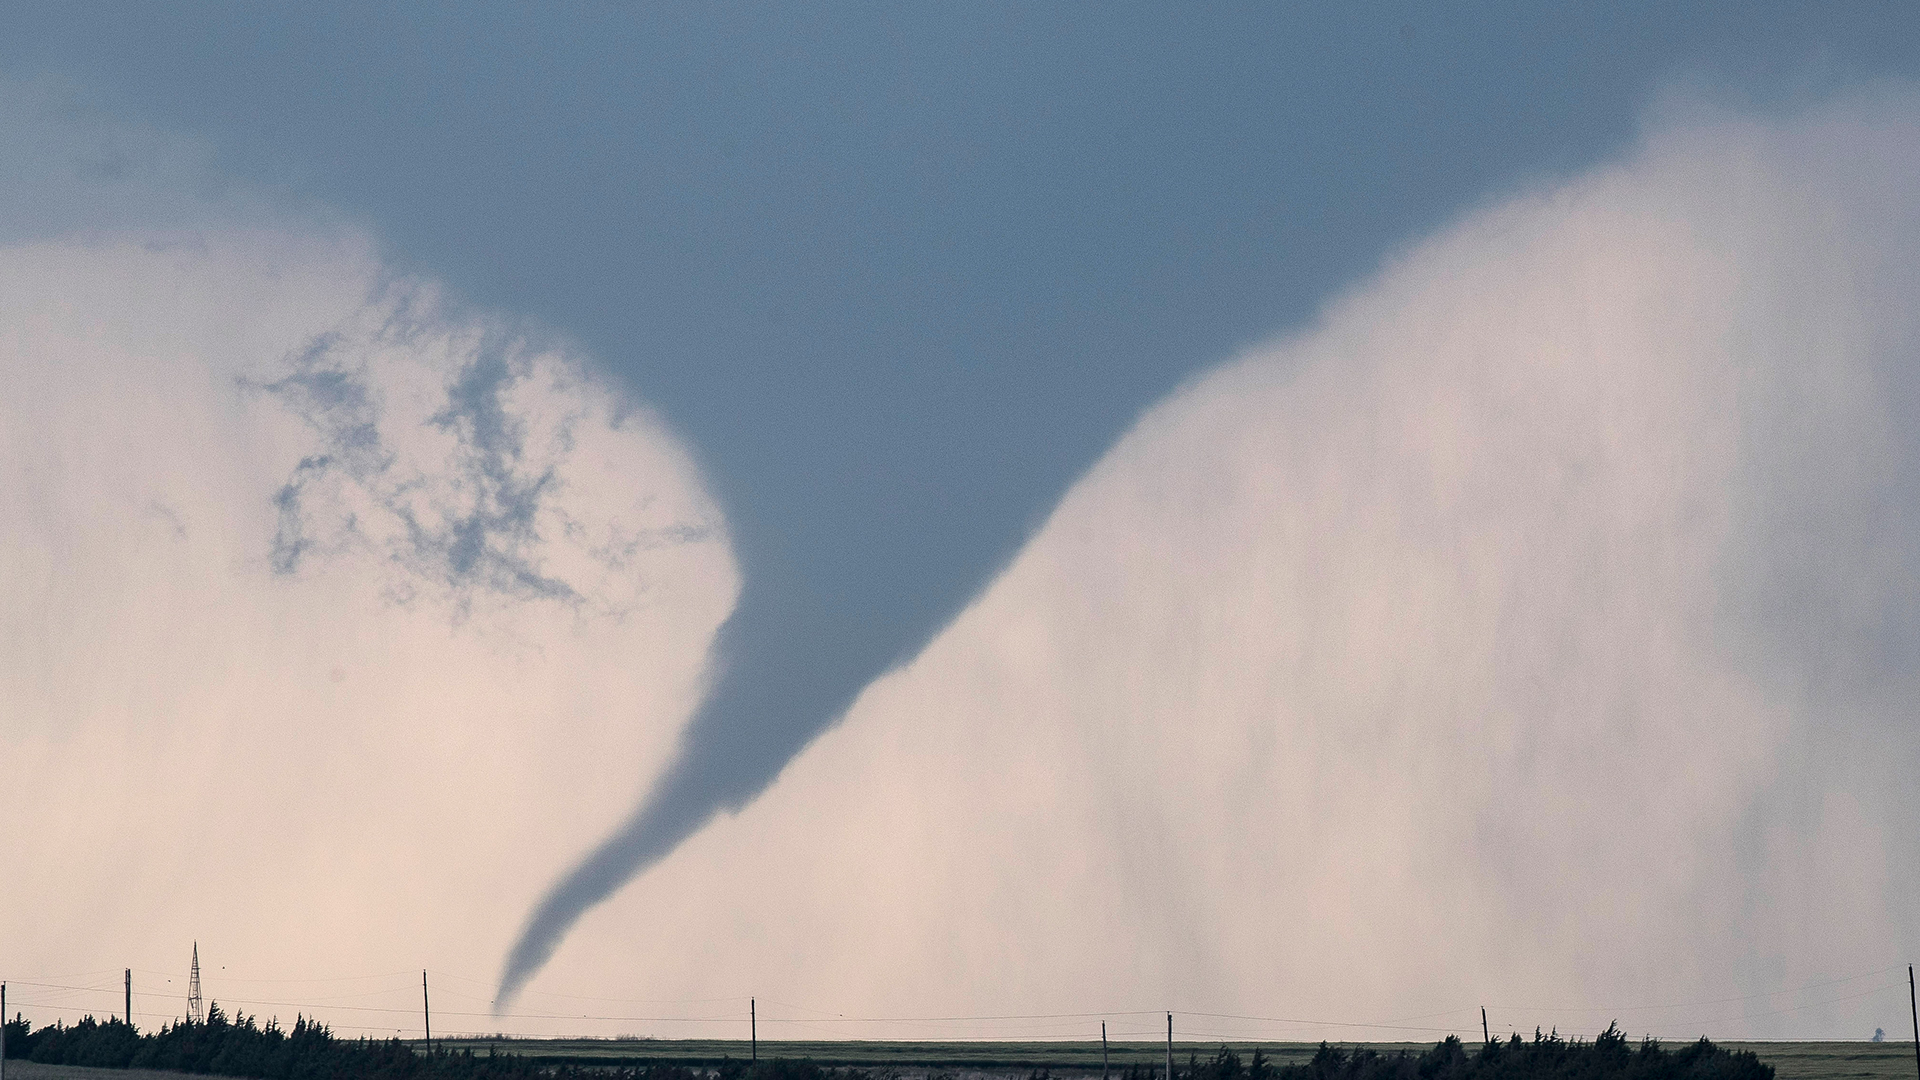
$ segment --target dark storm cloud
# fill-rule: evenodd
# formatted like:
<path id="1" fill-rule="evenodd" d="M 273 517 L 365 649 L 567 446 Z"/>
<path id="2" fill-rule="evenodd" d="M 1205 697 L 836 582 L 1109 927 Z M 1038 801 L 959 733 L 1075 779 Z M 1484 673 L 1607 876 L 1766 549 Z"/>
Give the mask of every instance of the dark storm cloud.
<path id="1" fill-rule="evenodd" d="M 428 265 L 474 301 L 564 327 L 691 441 L 726 513 L 745 583 L 714 646 L 715 685 L 688 728 L 681 754 L 632 817 L 553 889 L 506 966 L 509 989 L 529 975 L 577 917 L 710 818 L 749 801 L 875 677 L 915 651 L 1003 565 L 1059 494 L 1152 401 L 1249 341 L 1307 320 L 1324 298 L 1463 207 L 1535 176 L 1582 168 L 1630 140 L 1647 89 L 1682 66 L 1710 69 L 1765 99 L 1807 87 L 1809 54 L 1872 73 L 1914 71 L 1912 11 L 1848 21 L 1789 5 L 1638 5 L 1601 21 L 1580 10 L 1499 4 L 1440 23 L 1425 6 L 1187 10 L 1146 5 L 1101 14 L 989 5 L 878 12 L 853 8 L 621 8 L 556 13 L 508 5 L 378 10 L 322 4 L 264 9 L 45 6 L 18 10 L 0 64 L 85 80 L 128 109 L 202 131 L 232 173 L 290 186 L 373 221 L 404 259 Z M 416 521 L 415 553 L 457 580 L 538 594 L 552 586 L 516 555 L 544 481 L 517 469 L 487 406 L 498 372 L 478 371 L 443 416 L 466 440 L 488 499 L 449 521 Z M 353 462 L 353 409 L 319 417 L 344 439 L 289 480 L 287 504 Z M 274 550 L 290 566 L 314 550 L 296 515 Z"/>

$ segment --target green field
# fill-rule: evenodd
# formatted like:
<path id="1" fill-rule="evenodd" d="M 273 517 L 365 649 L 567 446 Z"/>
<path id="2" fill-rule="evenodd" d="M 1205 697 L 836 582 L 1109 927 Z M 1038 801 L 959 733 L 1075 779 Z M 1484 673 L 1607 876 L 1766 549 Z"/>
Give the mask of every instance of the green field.
<path id="1" fill-rule="evenodd" d="M 1025 1073 L 1040 1069 L 1074 1073 L 1097 1073 L 1102 1066 L 1099 1042 L 1025 1042 L 761 1041 L 760 1056 L 811 1060 L 819 1064 L 899 1071 L 903 1077 L 942 1073 Z M 726 1059 L 743 1060 L 751 1054 L 748 1042 L 728 1040 L 568 1039 L 461 1039 L 440 1043 L 452 1049 L 495 1050 L 545 1061 L 596 1064 L 668 1062 L 710 1066 Z M 1728 1042 L 1726 1047 L 1751 1050 L 1776 1069 L 1779 1080 L 1920 1080 L 1912 1042 Z M 1116 1070 L 1130 1065 L 1163 1066 L 1166 1048 L 1164 1042 L 1114 1042 L 1109 1045 L 1109 1061 Z M 1317 1043 L 1233 1043 L 1234 1048 L 1245 1057 L 1257 1046 L 1278 1065 L 1310 1058 Z M 1222 1043 L 1175 1042 L 1175 1060 L 1183 1067 L 1190 1056 L 1209 1057 Z M 1425 1051 L 1432 1043 L 1342 1043 L 1350 1047 L 1364 1046 L 1384 1053 Z"/>
<path id="2" fill-rule="evenodd" d="M 1752 1050 L 1764 1061 L 1774 1066 L 1778 1080 L 1823 1080 L 1859 1077 L 1863 1080 L 1914 1080 L 1919 1074 L 1913 1042 L 1726 1042 L 1727 1047 Z"/>

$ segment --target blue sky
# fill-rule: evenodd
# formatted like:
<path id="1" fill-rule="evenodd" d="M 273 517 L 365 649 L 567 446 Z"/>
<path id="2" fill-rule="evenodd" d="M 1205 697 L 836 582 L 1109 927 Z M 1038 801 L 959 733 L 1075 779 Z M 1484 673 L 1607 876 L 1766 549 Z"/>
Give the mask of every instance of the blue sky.
<path id="1" fill-rule="evenodd" d="M 560 926 L 719 810 L 748 801 L 871 680 L 914 653 L 1003 567 L 1070 485 L 1147 407 L 1202 370 L 1307 319 L 1402 245 L 1472 208 L 1619 153 L 1665 89 L 1684 84 L 1766 111 L 1879 77 L 1920 74 L 1920 12 L 1911 5 L 1460 5 L 1116 5 L 313 5 L 12 5 L 0 71 L 68 80 L 93 107 L 204 138 L 224 175 L 366 221 L 398 265 L 434 275 L 472 304 L 517 313 L 576 341 L 687 439 L 724 511 L 744 580 L 740 604 L 719 637 L 720 673 L 676 767 L 555 917 Z"/>

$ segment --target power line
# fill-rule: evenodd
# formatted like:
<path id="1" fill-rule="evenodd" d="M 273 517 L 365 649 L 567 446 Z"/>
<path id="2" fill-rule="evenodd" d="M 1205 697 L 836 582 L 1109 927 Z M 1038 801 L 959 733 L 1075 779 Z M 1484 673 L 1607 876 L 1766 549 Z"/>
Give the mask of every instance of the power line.
<path id="1" fill-rule="evenodd" d="M 1268 1017 L 1234 1014 L 1226 1014 L 1187 1010 L 1182 1014 L 1204 1017 L 1284 1024 L 1294 1026 L 1345 1027 L 1391 1030 L 1424 1031 L 1453 1031 L 1452 1027 L 1411 1026 L 1388 1023 L 1345 1022 L 1295 1018 Z"/>
<path id="2" fill-rule="evenodd" d="M 1765 991 L 1747 995 L 1658 1005 L 1619 1006 L 1555 1007 L 1493 1005 L 1489 1007 L 1503 1010 L 1533 1012 L 1629 1012 L 1691 1007 L 1710 1004 L 1719 1004 L 1792 994 L 1858 980 L 1898 970 L 1898 964 L 1879 969 L 1788 989 Z"/>
<path id="3" fill-rule="evenodd" d="M 840 1013 L 770 999 L 770 1004 L 806 1015 L 764 1018 L 792 1029 L 843 1032 L 848 1025 L 1021 1025 L 1016 1029 L 942 1033 L 936 1041 L 1083 1041 L 1090 1038 L 1075 1022 L 1156 1016 L 1161 1010 L 1094 1010 L 1074 1012 L 863 1016 Z M 1888 967 L 1792 987 L 1736 996 L 1644 1005 L 1530 1007 L 1503 1005 L 1494 1008 L 1521 1015 L 1547 1013 L 1620 1014 L 1767 1000 L 1843 986 L 1896 970 Z M 1472 1025 L 1445 1026 L 1404 1022 L 1467 1013 L 1465 1007 L 1380 1022 L 1347 1021 L 1293 1016 L 1186 1011 L 1182 1015 L 1260 1025 L 1405 1033 L 1422 1036 L 1462 1030 Z M 483 1018 L 495 1026 L 503 1022 L 576 1021 L 641 1025 L 738 1023 L 738 1013 L 701 1011 L 692 1015 L 620 1015 L 556 1010 L 498 1015 L 490 1011 L 443 1011 L 443 1018 Z M 314 995 L 303 1000 L 222 998 L 229 1006 L 297 1010 L 303 1015 L 349 1012 L 400 1018 L 416 1013 L 413 1005 L 346 1004 L 404 990 L 402 985 Z M 112 993 L 143 999 L 172 998 L 174 994 L 91 983 L 91 976 L 111 974 L 103 971 L 10 982 L 40 998 Z M 1897 987 L 1889 983 L 1838 996 L 1694 1021 L 1702 1030 L 1721 1024 L 1807 1011 L 1882 994 Z M 672 1003 L 713 1005 L 753 1000 L 746 997 L 667 999 L 622 998 L 545 992 L 542 996 L 592 1002 Z M 358 982 L 394 978 L 407 972 L 305 979 L 232 979 L 234 983 L 287 985 Z M 19 1006 L 50 1009 L 60 1015 L 90 1011 L 73 1000 L 16 1000 Z M 1257 1040 L 1256 1032 L 1245 1031 L 1177 1030 L 1179 1036 L 1200 1039 Z M 189 1017 L 204 1023 L 201 1003 L 190 975 Z M 400 1031 L 406 1024 L 394 1026 L 339 1025 L 346 1030 Z M 1153 1036 L 1154 1030 L 1112 1032 L 1116 1037 Z M 477 985 L 490 985 L 466 976 L 442 976 Z M 465 1000 L 484 1001 L 457 990 L 442 990 Z M 193 970 L 197 973 L 197 943 Z"/>
<path id="4" fill-rule="evenodd" d="M 300 978 L 249 978 L 223 975 L 219 978 L 224 982 L 257 983 L 275 983 L 284 984 L 293 983 L 358 981 L 384 978 L 411 977 L 412 971 L 362 975 L 336 976 L 320 976 Z M 145 969 L 132 969 L 137 973 L 161 976 L 170 978 L 176 973 L 153 971 Z M 110 970 L 104 974 L 111 974 Z"/>
<path id="5" fill-rule="evenodd" d="M 526 996 L 558 997 L 570 999 L 642 1004 L 714 1004 L 726 1002 L 747 1002 L 750 998 L 745 995 L 697 998 L 639 998 L 570 994 L 553 991 L 529 989 L 522 993 Z M 497 984 L 493 981 L 443 972 L 443 979 L 449 978 L 491 989 Z"/>
<path id="6" fill-rule="evenodd" d="M 1128 1011 L 1031 1014 L 1011 1014 L 963 1016 L 891 1017 L 865 1017 L 838 1015 L 809 1018 L 809 1022 L 825 1023 L 904 1023 L 962 1022 L 1061 1019 L 1095 1019 L 1111 1016 L 1153 1015 L 1161 1010 L 1132 1010 Z"/>

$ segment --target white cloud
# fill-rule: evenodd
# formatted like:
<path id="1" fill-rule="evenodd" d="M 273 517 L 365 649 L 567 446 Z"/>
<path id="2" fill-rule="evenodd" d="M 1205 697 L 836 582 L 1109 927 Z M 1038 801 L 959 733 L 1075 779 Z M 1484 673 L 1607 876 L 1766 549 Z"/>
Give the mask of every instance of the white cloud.
<path id="1" fill-rule="evenodd" d="M 447 316 L 430 286 L 390 279 L 362 243 L 297 233 L 191 234 L 36 243 L 0 249 L 0 369 L 9 392 L 1 411 L 0 554 L 5 843 L 11 901 L 0 912 L 15 1000 L 116 1011 L 111 996 L 58 993 L 17 979 L 90 967 L 141 967 L 141 990 L 167 990 L 146 971 L 180 972 L 189 941 L 232 978 L 360 974 L 423 966 L 469 967 L 509 937 L 541 887 L 636 798 L 695 701 L 706 644 L 731 601 L 735 576 L 721 525 L 686 454 L 645 410 L 623 401 L 562 352 L 535 349 L 499 325 Z M 222 999 L 282 1000 L 293 988 L 218 981 L 209 988 Z M 169 998 L 141 1000 L 136 1010 L 165 1017 L 180 1007 L 178 979 Z M 342 1026 L 388 1026 L 386 1015 L 334 1013 Z"/>

